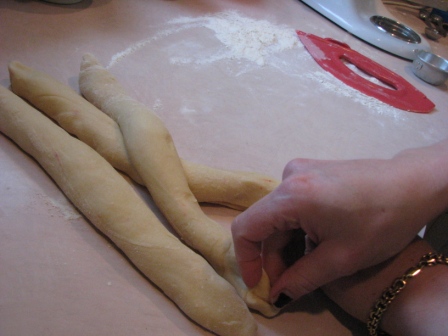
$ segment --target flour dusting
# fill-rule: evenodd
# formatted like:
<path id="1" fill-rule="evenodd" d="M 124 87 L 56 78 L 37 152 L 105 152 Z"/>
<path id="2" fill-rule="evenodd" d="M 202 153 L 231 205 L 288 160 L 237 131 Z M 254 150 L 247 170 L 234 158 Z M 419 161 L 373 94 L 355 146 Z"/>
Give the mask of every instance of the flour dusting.
<path id="1" fill-rule="evenodd" d="M 375 84 L 389 89 L 394 89 L 394 88 L 388 85 L 377 78 L 373 76 L 372 76 L 360 69 L 355 65 L 347 61 L 343 60 L 341 61 L 351 70 L 356 74 L 360 76 L 365 79 L 366 79 Z"/>
<path id="2" fill-rule="evenodd" d="M 384 103 L 377 99 L 369 96 L 347 85 L 332 75 L 324 71 L 315 71 L 313 72 L 308 72 L 303 75 L 304 78 L 317 82 L 320 84 L 319 90 L 327 93 L 331 93 L 341 97 L 346 97 L 357 103 L 367 107 L 370 111 L 375 112 L 380 115 L 387 115 L 391 117 L 396 121 L 403 121 L 407 119 L 407 114 L 403 111 Z"/>
<path id="3" fill-rule="evenodd" d="M 148 45 L 154 42 L 163 38 L 180 32 L 188 29 L 194 27 L 190 25 L 185 25 L 181 27 L 167 29 L 159 32 L 153 36 L 146 39 L 141 40 L 135 43 L 123 50 L 113 55 L 109 63 L 106 67 L 108 69 L 115 65 L 121 61 L 125 58 L 139 51 L 144 48 Z"/>
<path id="4" fill-rule="evenodd" d="M 158 111 L 163 107 L 163 105 L 160 99 L 156 99 L 153 105 L 153 110 L 157 112 Z"/>
<path id="5" fill-rule="evenodd" d="M 284 26 L 275 25 L 265 20 L 256 20 L 241 16 L 237 12 L 229 11 L 214 16 L 190 17 L 179 18 L 169 21 L 170 24 L 188 25 L 206 28 L 214 32 L 216 38 L 226 47 L 226 51 L 215 56 L 209 60 L 234 59 L 240 60 L 243 59 L 263 66 L 266 62 L 266 58 L 270 55 L 295 48 L 301 45 L 294 29 Z M 173 62 L 187 63 L 188 59 L 173 60 Z"/>
<path id="6" fill-rule="evenodd" d="M 153 36 L 135 43 L 124 50 L 119 52 L 113 56 L 107 68 L 112 67 L 126 57 L 140 50 L 149 44 L 154 42 L 162 38 L 187 30 L 195 28 L 205 28 L 213 32 L 215 37 L 225 46 L 224 50 L 211 55 L 204 59 L 198 59 L 186 57 L 171 57 L 171 63 L 176 64 L 187 64 L 191 63 L 202 64 L 211 63 L 226 59 L 246 60 L 257 64 L 261 66 L 266 64 L 266 58 L 270 55 L 302 46 L 298 39 L 295 30 L 289 27 L 275 25 L 265 20 L 257 20 L 241 16 L 237 12 L 231 11 L 227 11 L 218 14 L 195 17 L 180 17 L 167 22 L 168 28 L 159 32 Z"/>
<path id="7" fill-rule="evenodd" d="M 108 68 L 112 67 L 133 54 L 158 41 L 165 46 L 164 55 L 170 65 L 178 67 L 185 66 L 189 67 L 194 66 L 205 71 L 207 66 L 222 61 L 230 61 L 229 66 L 225 69 L 232 76 L 237 77 L 250 71 L 256 71 L 262 68 L 270 68 L 275 69 L 297 82 L 298 88 L 297 94 L 306 99 L 310 93 L 307 89 L 310 81 L 318 83 L 318 91 L 325 95 L 330 100 L 332 96 L 347 98 L 367 108 L 369 112 L 391 117 L 396 121 L 403 121 L 409 119 L 409 115 L 376 99 L 366 95 L 352 88 L 319 67 L 307 50 L 303 46 L 294 29 L 287 26 L 273 24 L 266 20 L 261 20 L 245 17 L 234 11 L 226 11 L 218 13 L 195 17 L 179 17 L 166 22 L 159 31 L 152 36 L 137 42 L 117 53 L 111 59 Z M 348 63 L 350 69 L 376 84 L 385 86 L 385 84 L 373 77 L 360 73 L 355 65 Z M 162 108 L 160 99 L 154 103 L 154 110 Z M 186 37 L 178 34 L 195 29 Z M 292 57 L 287 57 L 283 52 L 293 52 Z M 194 111 L 185 109 L 182 114 L 190 114 Z M 204 42 L 211 37 L 213 41 Z M 169 37 L 172 39 L 162 40 Z"/>
<path id="8" fill-rule="evenodd" d="M 59 199 L 54 199 L 46 195 L 38 193 L 36 196 L 43 200 L 48 207 L 49 212 L 52 216 L 56 214 L 66 220 L 76 220 L 82 218 L 82 216 L 76 209 L 64 196 Z"/>

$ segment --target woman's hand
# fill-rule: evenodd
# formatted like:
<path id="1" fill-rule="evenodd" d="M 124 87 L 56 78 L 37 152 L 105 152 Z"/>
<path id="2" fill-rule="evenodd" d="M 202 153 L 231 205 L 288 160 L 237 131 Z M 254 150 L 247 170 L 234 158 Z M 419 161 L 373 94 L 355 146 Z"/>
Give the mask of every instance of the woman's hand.
<path id="1" fill-rule="evenodd" d="M 277 306 L 281 306 L 334 280 L 382 262 L 399 252 L 410 243 L 422 227 L 443 210 L 448 203 L 447 194 L 448 179 L 444 166 L 439 167 L 440 149 L 446 149 L 446 144 L 440 148 L 436 146 L 406 151 L 389 160 L 322 161 L 298 159 L 291 161 L 285 168 L 282 182 L 278 188 L 237 217 L 232 226 L 236 255 L 244 281 L 250 287 L 255 286 L 260 279 L 262 267 L 267 271 L 272 284 L 271 299 Z M 309 252 L 291 265 L 284 263 L 283 252 L 285 247 L 291 248 L 291 243 L 302 231 L 306 234 Z"/>

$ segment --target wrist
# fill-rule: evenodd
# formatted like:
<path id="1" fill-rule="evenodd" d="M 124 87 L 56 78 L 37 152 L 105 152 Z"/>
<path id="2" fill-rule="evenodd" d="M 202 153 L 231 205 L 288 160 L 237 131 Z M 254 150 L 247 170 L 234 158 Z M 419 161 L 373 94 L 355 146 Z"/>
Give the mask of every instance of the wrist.
<path id="1" fill-rule="evenodd" d="M 442 265 L 425 266 L 414 278 L 408 280 L 405 288 L 398 294 L 390 305 L 390 309 L 384 313 L 381 323 L 382 329 L 393 335 L 419 336 L 442 335 L 445 331 L 445 322 L 448 315 L 448 309 L 446 304 L 448 299 L 448 294 L 446 290 L 448 283 L 448 268 L 446 264 Z"/>
<path id="2" fill-rule="evenodd" d="M 415 186 L 417 181 L 424 196 L 429 198 L 432 202 L 435 202 L 434 206 L 440 209 L 439 214 L 448 208 L 448 204 L 448 139 L 430 146 L 405 150 L 397 154 L 392 160 L 398 163 L 399 170 L 403 173 L 408 172 L 412 174 L 410 184 Z"/>
<path id="3" fill-rule="evenodd" d="M 393 301 L 383 315 L 379 327 L 392 335 L 404 335 L 408 336 L 415 335 L 432 335 L 429 331 L 436 328 L 442 328 L 445 324 L 445 320 L 448 313 L 445 308 L 448 297 L 447 291 L 441 290 L 448 285 L 448 267 L 439 265 L 422 270 L 421 274 L 410 280 L 406 287 Z M 323 288 L 327 295 L 343 309 L 356 318 L 364 322 L 368 320 L 371 309 L 382 295 L 383 291 L 391 285 L 395 279 L 401 277 L 411 267 L 417 265 L 423 255 L 432 250 L 425 241 L 418 239 L 409 245 L 395 257 L 379 265 L 363 270 L 352 276 L 338 280 L 328 285 Z"/>
<path id="4" fill-rule="evenodd" d="M 408 194 L 408 204 L 412 204 L 410 209 L 406 210 L 411 217 L 406 222 L 418 232 L 424 226 L 436 218 L 442 213 L 448 209 L 448 140 L 426 147 L 411 149 L 401 152 L 391 159 L 391 168 L 397 180 L 391 182 L 403 190 L 404 200 Z"/>

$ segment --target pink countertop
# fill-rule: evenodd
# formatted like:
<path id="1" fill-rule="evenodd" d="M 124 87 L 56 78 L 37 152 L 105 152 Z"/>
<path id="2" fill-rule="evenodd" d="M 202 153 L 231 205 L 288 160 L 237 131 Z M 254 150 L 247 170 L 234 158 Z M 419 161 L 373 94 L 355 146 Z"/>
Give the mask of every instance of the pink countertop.
<path id="1" fill-rule="evenodd" d="M 76 90 L 80 61 L 84 53 L 92 53 L 113 73 L 132 95 L 155 110 L 170 130 L 181 156 L 185 159 L 220 168 L 257 171 L 280 179 L 284 164 L 296 157 L 342 159 L 376 157 L 387 158 L 406 148 L 431 144 L 448 136 L 448 86 L 433 87 L 412 75 L 411 63 L 368 45 L 345 32 L 297 0 L 152 0 L 94 0 L 68 6 L 52 5 L 44 2 L 4 0 L 0 4 L 0 85 L 9 86 L 7 65 L 12 59 L 48 73 Z M 206 335 L 210 334 L 186 318 L 173 303 L 137 271 L 118 250 L 83 218 L 39 166 L 7 138 L 0 134 L 0 336 L 29 335 Z M 393 108 L 348 88 L 321 69 L 298 41 L 274 50 L 255 44 L 244 55 L 239 48 L 245 40 L 228 40 L 232 24 L 247 34 L 251 24 L 258 33 L 271 29 L 286 42 L 292 41 L 283 35 L 295 29 L 340 40 L 399 74 L 424 93 L 437 105 L 431 114 L 410 113 Z M 324 297 L 318 293 L 300 301 L 278 317 L 269 320 L 255 313 L 260 335 L 364 335 L 362 326 L 348 317 Z M 206 205 L 205 212 L 227 228 L 237 211 Z M 423 31 L 424 25 L 411 10 L 391 7 L 393 14 L 419 31 Z M 448 58 L 448 41 L 430 42 L 435 52 Z M 269 35 L 263 35 L 265 45 L 269 43 Z"/>

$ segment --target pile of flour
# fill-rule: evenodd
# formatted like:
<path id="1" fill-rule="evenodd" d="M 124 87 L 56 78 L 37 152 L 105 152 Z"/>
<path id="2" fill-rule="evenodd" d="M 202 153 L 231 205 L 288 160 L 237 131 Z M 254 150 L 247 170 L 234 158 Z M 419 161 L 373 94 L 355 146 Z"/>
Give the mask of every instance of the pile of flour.
<path id="1" fill-rule="evenodd" d="M 153 36 L 135 43 L 124 50 L 119 52 L 113 56 L 107 68 L 109 68 L 115 65 L 126 57 L 140 50 L 150 44 L 163 38 L 188 30 L 196 28 L 203 28 L 208 29 L 213 32 L 215 37 L 225 46 L 224 50 L 202 59 L 183 57 L 173 57 L 170 63 L 183 64 L 191 63 L 200 64 L 204 64 L 226 59 L 246 60 L 260 65 L 264 65 L 268 56 L 287 50 L 299 47 L 303 48 L 294 29 L 289 27 L 276 25 L 264 20 L 257 20 L 242 16 L 238 13 L 233 11 L 227 11 L 216 14 L 194 17 L 180 17 L 167 22 L 167 28 L 158 32 Z"/>
<path id="2" fill-rule="evenodd" d="M 169 21 L 169 24 L 180 25 L 188 25 L 188 27 L 203 27 L 213 31 L 216 38 L 226 47 L 226 51 L 214 57 L 214 60 L 223 59 L 242 59 L 253 62 L 259 65 L 264 65 L 267 57 L 273 54 L 301 46 L 296 33 L 293 29 L 283 26 L 275 25 L 265 20 L 257 20 L 241 16 L 236 12 L 229 11 L 221 13 L 213 16 L 191 17 L 180 18 Z"/>

